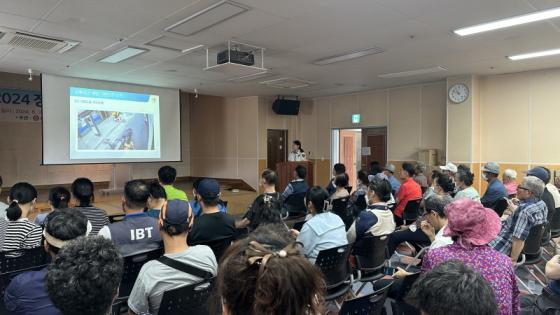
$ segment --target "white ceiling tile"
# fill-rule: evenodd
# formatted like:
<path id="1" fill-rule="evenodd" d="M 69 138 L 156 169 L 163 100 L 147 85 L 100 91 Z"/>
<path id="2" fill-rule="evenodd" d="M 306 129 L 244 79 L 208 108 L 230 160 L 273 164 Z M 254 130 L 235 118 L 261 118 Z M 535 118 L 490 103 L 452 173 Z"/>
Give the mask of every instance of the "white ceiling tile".
<path id="1" fill-rule="evenodd" d="M 60 0 L 0 0 L 0 12 L 5 13 L 9 13 L 21 16 L 33 18 L 40 18 L 56 4 Z"/>
<path id="2" fill-rule="evenodd" d="M 0 12 L 0 26 L 8 27 L 13 29 L 24 30 L 28 30 L 34 26 L 38 20 L 30 18 L 17 15 L 9 14 Z"/>

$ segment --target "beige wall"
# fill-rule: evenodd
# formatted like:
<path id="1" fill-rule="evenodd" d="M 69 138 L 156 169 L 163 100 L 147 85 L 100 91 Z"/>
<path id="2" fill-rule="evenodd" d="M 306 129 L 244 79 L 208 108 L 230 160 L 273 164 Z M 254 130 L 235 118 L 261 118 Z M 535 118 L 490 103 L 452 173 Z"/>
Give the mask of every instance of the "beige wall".
<path id="1" fill-rule="evenodd" d="M 254 188 L 258 186 L 259 123 L 259 101 L 257 96 L 251 97 L 228 98 L 200 95 L 195 99 L 191 94 L 190 107 L 191 148 L 190 152 L 191 160 L 191 176 L 236 179 L 242 179 Z"/>
<path id="2" fill-rule="evenodd" d="M 111 165 L 103 164 L 76 165 L 42 166 L 42 136 L 41 123 L 21 122 L 1 122 L 2 135 L 0 139 L 0 174 L 3 178 L 5 186 L 9 186 L 19 181 L 27 181 L 36 185 L 46 185 L 70 183 L 77 177 L 85 176 L 90 178 L 94 181 L 109 181 L 111 176 Z M 178 175 L 183 176 L 189 175 L 189 135 L 188 125 L 189 115 L 187 94 L 182 93 L 181 98 L 182 107 L 181 120 L 183 125 L 182 136 L 182 152 L 183 162 L 177 163 L 168 163 L 178 169 Z M 28 81 L 27 76 L 0 72 L 0 87 L 40 91 L 40 78 L 36 77 L 32 82 Z M 164 164 L 154 163 L 132 164 L 133 178 L 152 178 L 157 176 L 157 169 Z"/>
<path id="3" fill-rule="evenodd" d="M 330 159 L 331 129 L 342 128 L 387 126 L 388 142 L 387 140 L 388 160 L 393 161 L 403 161 L 416 160 L 418 149 L 434 148 L 441 151 L 445 151 L 446 105 L 445 81 L 425 84 L 387 89 L 347 95 L 318 98 L 314 99 L 315 109 L 317 113 L 317 156 Z M 351 124 L 351 114 L 361 114 L 361 124 Z"/>

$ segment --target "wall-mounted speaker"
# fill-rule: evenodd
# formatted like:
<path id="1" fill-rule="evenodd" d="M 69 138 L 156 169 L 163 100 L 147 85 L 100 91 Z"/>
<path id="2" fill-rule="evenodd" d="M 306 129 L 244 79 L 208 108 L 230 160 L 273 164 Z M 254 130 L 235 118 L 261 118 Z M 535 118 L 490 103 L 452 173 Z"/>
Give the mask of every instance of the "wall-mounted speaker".
<path id="1" fill-rule="evenodd" d="M 299 113 L 300 102 L 299 100 L 295 100 L 279 99 L 281 98 L 274 100 L 272 107 L 273 111 L 277 114 L 282 115 L 298 115 Z"/>

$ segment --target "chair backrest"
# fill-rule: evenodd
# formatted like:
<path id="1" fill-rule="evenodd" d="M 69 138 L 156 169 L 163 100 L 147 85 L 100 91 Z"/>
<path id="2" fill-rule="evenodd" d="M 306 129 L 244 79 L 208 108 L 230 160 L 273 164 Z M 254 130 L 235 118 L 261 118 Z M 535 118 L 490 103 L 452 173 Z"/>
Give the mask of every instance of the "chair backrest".
<path id="1" fill-rule="evenodd" d="M 556 231 L 560 230 L 560 208 L 556 208 L 553 216 L 551 220 L 551 229 L 552 231 Z"/>
<path id="2" fill-rule="evenodd" d="M 526 240 L 525 239 L 524 247 L 522 253 L 526 255 L 527 257 L 532 258 L 537 257 L 535 256 L 540 256 L 541 252 L 541 241 L 545 228 L 545 224 L 541 224 L 532 227 Z"/>
<path id="3" fill-rule="evenodd" d="M 387 246 L 389 238 L 389 235 L 374 236 L 370 234 L 357 240 L 354 244 L 352 250 L 352 254 L 355 256 L 358 268 L 368 272 L 379 270 L 384 266 L 387 255 Z"/>
<path id="4" fill-rule="evenodd" d="M 124 257 L 124 268 L 120 286 L 119 289 L 119 297 L 128 297 L 137 278 L 141 268 L 147 262 L 151 260 L 157 259 L 162 256 L 163 252 L 163 248 L 159 248 L 154 250 L 144 252 Z"/>
<path id="5" fill-rule="evenodd" d="M 2 274 L 14 271 L 28 269 L 33 267 L 45 265 L 50 262 L 50 256 L 45 251 L 43 247 L 38 247 L 31 249 L 25 249 L 2 252 L 0 252 L 0 274 Z"/>
<path id="6" fill-rule="evenodd" d="M 320 251 L 314 264 L 319 267 L 323 274 L 328 288 L 326 289 L 336 287 L 343 283 L 349 279 L 351 270 L 348 261 L 348 257 L 350 253 L 350 245 L 344 245 Z"/>
<path id="7" fill-rule="evenodd" d="M 121 221 L 125 218 L 125 214 L 114 214 L 116 215 L 112 215 L 108 216 L 108 217 L 110 223 L 114 223 L 120 221 Z"/>
<path id="8" fill-rule="evenodd" d="M 384 305 L 387 297 L 388 291 L 384 290 L 381 294 L 376 292 L 360 297 L 344 301 L 338 314 L 341 315 L 379 315 L 384 314 Z"/>
<path id="9" fill-rule="evenodd" d="M 218 261 L 219 261 L 221 257 L 222 257 L 224 253 L 231 244 L 233 238 L 224 238 L 226 239 L 211 240 L 213 241 L 206 242 L 202 242 L 194 244 L 192 245 L 205 245 L 210 247 L 214 253 L 217 262 Z"/>
<path id="10" fill-rule="evenodd" d="M 286 209 L 290 214 L 291 215 L 295 214 L 306 213 L 307 209 L 305 203 L 305 198 L 306 192 L 302 192 L 300 193 L 295 193 L 290 195 L 285 199 L 284 204 L 284 205 Z"/>
<path id="11" fill-rule="evenodd" d="M 493 209 L 497 214 L 500 218 L 502 216 L 504 211 L 507 209 L 508 205 L 507 200 L 504 198 L 500 198 L 499 200 L 495 202 Z"/>
<path id="12" fill-rule="evenodd" d="M 419 210 L 421 201 L 421 199 L 416 199 L 418 200 L 409 200 L 406 205 L 403 211 L 403 219 L 407 221 L 412 221 L 416 220 L 419 216 L 420 214 Z"/>
<path id="13" fill-rule="evenodd" d="M 353 217 L 350 209 L 348 209 L 348 205 L 349 197 L 343 197 L 345 198 L 341 198 L 333 199 L 331 202 L 331 212 L 332 212 L 338 215 L 343 221 L 345 225 L 346 230 L 348 230 L 351 225 L 353 221 Z"/>
<path id="14" fill-rule="evenodd" d="M 210 314 L 210 307 L 209 302 L 212 302 L 212 296 L 214 289 L 215 277 L 207 280 L 194 284 L 181 287 L 164 292 L 161 303 L 159 308 L 158 315 L 169 315 L 192 314 L 203 315 Z"/>

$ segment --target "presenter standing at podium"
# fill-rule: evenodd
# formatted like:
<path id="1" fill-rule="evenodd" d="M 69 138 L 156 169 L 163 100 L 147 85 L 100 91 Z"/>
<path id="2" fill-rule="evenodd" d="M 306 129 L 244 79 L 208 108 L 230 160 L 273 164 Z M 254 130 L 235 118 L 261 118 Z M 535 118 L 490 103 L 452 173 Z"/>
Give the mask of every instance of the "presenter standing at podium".
<path id="1" fill-rule="evenodd" d="M 304 150 L 303 150 L 301 146 L 301 142 L 298 140 L 294 140 L 292 146 L 292 150 L 289 155 L 288 157 L 288 161 L 293 162 L 303 161 L 307 161 L 306 155 Z"/>

